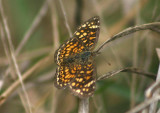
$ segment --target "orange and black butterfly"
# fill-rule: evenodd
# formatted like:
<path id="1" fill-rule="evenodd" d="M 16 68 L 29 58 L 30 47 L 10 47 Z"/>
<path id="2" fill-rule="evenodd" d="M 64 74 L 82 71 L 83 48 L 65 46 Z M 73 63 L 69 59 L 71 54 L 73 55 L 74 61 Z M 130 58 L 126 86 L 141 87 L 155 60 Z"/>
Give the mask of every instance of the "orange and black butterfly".
<path id="1" fill-rule="evenodd" d="M 94 94 L 95 87 L 96 77 L 95 79 L 96 70 L 94 62 L 94 54 L 93 50 L 98 39 L 99 35 L 100 25 L 100 20 L 98 16 L 92 18 L 85 22 L 77 29 L 72 38 L 68 39 L 65 43 L 63 43 L 55 53 L 55 62 L 56 62 L 58 66 L 54 79 L 54 83 L 57 88 L 64 88 L 68 87 L 74 95 L 78 96 L 81 98 L 85 98 L 90 96 Z"/>

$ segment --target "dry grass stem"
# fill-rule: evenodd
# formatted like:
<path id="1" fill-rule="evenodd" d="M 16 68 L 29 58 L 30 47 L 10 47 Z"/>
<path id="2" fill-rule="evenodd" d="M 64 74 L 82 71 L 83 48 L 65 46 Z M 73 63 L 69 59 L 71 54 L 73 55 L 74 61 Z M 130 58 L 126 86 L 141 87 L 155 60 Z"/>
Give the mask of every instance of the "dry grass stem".
<path id="1" fill-rule="evenodd" d="M 12 65 L 12 63 L 10 55 L 9 49 L 5 40 L 5 38 L 2 26 L 0 26 L 1 30 L 0 28 L 1 32 L 1 38 L 3 43 L 2 43 L 7 57 L 10 65 Z M 25 111 L 28 111 L 29 113 L 28 107 L 25 105 L 28 103 L 26 103 L 25 96 L 22 95 L 22 93 L 18 93 L 22 102 L 23 105 L 25 109 Z M 13 74 L 12 75 L 13 80 L 15 78 Z M 3 83 L 4 83 L 5 77 L 4 79 L 4 75 L 2 81 L 3 79 Z M 26 104 L 24 104 L 25 102 Z M 2 83 L 2 85 L 3 85 L 3 84 Z"/>
<path id="2" fill-rule="evenodd" d="M 59 45 L 60 45 L 59 38 L 58 25 L 58 17 L 56 11 L 55 5 L 53 1 L 54 0 L 48 0 L 48 4 L 51 11 L 51 15 L 52 29 L 53 33 L 52 31 L 53 35 L 53 47 L 55 50 L 58 49 Z"/>
<path id="3" fill-rule="evenodd" d="M 36 29 L 42 20 L 45 16 L 47 12 L 48 8 L 48 5 L 46 1 L 45 1 L 41 8 L 40 9 L 38 13 L 31 24 L 31 26 L 26 32 L 24 35 L 22 40 L 18 46 L 15 52 L 16 56 L 19 54 L 22 49 L 29 39 Z"/>
<path id="4" fill-rule="evenodd" d="M 156 82 L 149 88 L 148 89 L 146 92 L 147 95 L 146 96 L 148 95 L 150 98 L 150 96 L 154 97 L 160 94 L 160 65 L 159 63 L 159 67 L 157 75 Z M 157 105 L 158 105 L 158 101 L 153 103 L 152 103 L 149 110 L 149 113 L 156 113 Z M 158 55 L 158 50 L 157 53 Z"/>
<path id="5" fill-rule="evenodd" d="M 64 6 L 62 2 L 62 0 L 59 0 L 60 5 L 64 16 L 65 22 L 66 27 L 68 31 L 70 37 L 72 37 L 72 33 L 69 25 L 68 22 L 67 16 L 65 11 Z"/>
<path id="6" fill-rule="evenodd" d="M 80 99 L 79 102 L 80 100 L 79 104 L 79 108 L 78 113 L 89 113 L 89 98 L 85 98 L 87 99 Z"/>
<path id="7" fill-rule="evenodd" d="M 138 10 L 137 9 L 137 4 L 129 11 L 128 12 L 123 18 L 112 26 L 109 30 L 110 35 L 113 35 L 121 30 L 123 27 L 124 26 L 132 19 L 133 19 L 133 16 L 134 18 Z M 142 1 L 142 3 L 138 4 L 141 6 L 138 8 L 143 8 L 147 2 L 148 1 Z"/>
<path id="8" fill-rule="evenodd" d="M 59 44 L 60 46 L 60 41 L 58 40 L 60 40 L 59 36 L 58 25 L 58 17 L 56 11 L 57 13 L 54 2 L 52 1 L 54 0 L 48 0 L 48 4 L 51 11 L 52 29 L 53 33 L 52 31 L 53 35 L 53 39 L 52 37 L 53 41 L 53 50 L 54 48 L 53 53 L 54 53 L 57 48 L 58 50 Z M 52 104 L 51 105 L 53 106 L 50 111 L 50 113 L 55 113 L 56 112 L 57 104 L 57 99 L 59 95 L 57 95 L 57 89 L 54 87 L 53 86 L 52 95 L 53 93 L 52 98 Z"/>
<path id="9" fill-rule="evenodd" d="M 129 72 L 134 73 L 148 77 L 154 80 L 156 79 L 156 75 L 153 75 L 155 74 L 145 72 L 137 68 L 129 67 L 125 68 L 123 68 L 118 70 L 109 72 L 97 78 L 97 82 L 98 81 L 110 78 L 111 77 L 114 75 L 115 75 L 121 72 Z"/>
<path id="10" fill-rule="evenodd" d="M 27 42 L 28 40 L 31 36 L 35 30 L 38 26 L 41 21 L 45 15 L 47 11 L 48 7 L 47 3 L 45 2 L 37 15 L 31 25 L 31 26 L 25 34 L 22 41 L 20 43 L 15 51 L 15 55 L 18 56 L 19 53 Z M 9 66 L 6 70 L 4 75 L 7 76 L 9 74 L 10 70 Z"/>
<path id="11" fill-rule="evenodd" d="M 42 65 L 47 67 L 48 64 L 49 66 L 52 62 L 51 61 L 53 57 L 53 54 L 51 54 L 42 59 L 37 63 L 33 66 L 26 72 L 22 75 L 22 79 L 23 81 L 30 77 L 32 73 L 36 71 L 37 69 L 41 69 Z M 17 88 L 20 84 L 20 80 L 19 79 L 17 80 L 13 83 L 12 83 L 8 89 L 1 94 L 0 99 L 0 105 L 1 105 L 5 102 L 9 95 L 11 95 Z"/>
<path id="12" fill-rule="evenodd" d="M 158 48 L 156 49 L 159 60 L 160 62 L 160 48 Z M 159 77 L 158 79 L 160 79 Z"/>
<path id="13" fill-rule="evenodd" d="M 154 97 L 145 101 L 134 108 L 126 112 L 127 113 L 135 113 L 139 112 L 151 104 L 159 100 L 160 100 L 160 95 L 158 95 Z"/>
<path id="14" fill-rule="evenodd" d="M 0 10 L 2 18 L 2 19 L 6 33 L 7 40 L 9 44 L 8 45 L 10 50 L 11 60 L 13 64 L 15 70 L 15 74 L 16 73 L 18 77 L 24 93 L 25 97 L 27 101 L 29 112 L 32 113 L 30 101 L 25 87 L 24 83 L 22 79 L 21 73 L 18 66 L 15 55 L 14 50 L 13 44 L 12 43 L 10 31 L 8 25 L 4 12 L 2 4 L 2 0 L 0 0 Z"/>
<path id="15" fill-rule="evenodd" d="M 46 47 L 34 50 L 28 51 L 23 53 L 18 56 L 17 57 L 17 61 L 21 63 L 22 62 L 26 61 L 30 61 L 38 57 L 48 54 L 53 48 L 54 47 L 49 46 L 51 47 Z M 0 66 L 4 66 L 9 64 L 8 60 L 6 59 L 8 58 L 2 57 L 0 59 L 1 63 L 0 61 Z"/>
<path id="16" fill-rule="evenodd" d="M 137 26 L 134 27 L 130 27 L 117 34 L 113 36 L 108 40 L 103 43 L 96 51 L 96 52 L 100 52 L 101 49 L 108 43 L 115 40 L 116 39 L 117 39 L 122 37 L 123 39 L 125 35 L 126 36 L 135 32 L 143 30 L 148 30 L 146 29 L 151 30 L 157 32 L 157 29 L 160 30 L 160 22 L 152 22 L 154 23 L 150 23 Z M 159 31 L 158 33 L 160 33 Z"/>

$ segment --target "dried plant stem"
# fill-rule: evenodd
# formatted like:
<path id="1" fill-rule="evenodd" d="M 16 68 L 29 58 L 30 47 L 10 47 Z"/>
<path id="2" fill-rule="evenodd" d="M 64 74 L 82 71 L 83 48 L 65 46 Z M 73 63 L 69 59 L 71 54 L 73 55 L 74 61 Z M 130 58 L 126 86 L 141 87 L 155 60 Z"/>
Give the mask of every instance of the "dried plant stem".
<path id="1" fill-rule="evenodd" d="M 160 89 L 159 91 L 160 85 L 160 66 L 159 64 L 159 68 L 157 76 L 156 82 L 153 83 L 147 90 L 145 94 L 147 98 L 145 101 L 129 111 L 126 113 L 134 113 L 139 112 L 143 110 L 150 105 L 151 105 L 149 111 L 149 113 L 154 113 L 158 113 L 160 110 L 159 110 L 156 112 L 157 106 L 157 102 L 160 101 L 160 94 L 159 96 Z M 158 51 L 157 52 L 158 54 Z"/>
<path id="2" fill-rule="evenodd" d="M 85 98 L 87 99 L 80 99 L 79 102 L 80 100 L 79 104 L 79 108 L 78 113 L 89 113 L 89 98 Z"/>
<path id="3" fill-rule="evenodd" d="M 15 51 L 15 55 L 18 56 L 18 55 L 24 46 L 31 36 L 35 30 L 38 26 L 41 21 L 46 14 L 48 7 L 47 3 L 45 2 L 37 15 L 31 25 L 31 26 L 25 34 L 22 41 L 20 43 Z M 6 76 L 9 74 L 10 70 L 10 68 L 8 67 L 5 73 L 5 77 Z"/>
<path id="4" fill-rule="evenodd" d="M 135 103 L 136 97 L 135 93 L 136 94 L 137 81 L 136 77 L 137 77 L 133 72 L 132 75 L 130 87 L 131 88 L 130 91 L 131 91 L 130 94 L 130 108 L 133 108 L 135 106 L 136 102 Z M 138 42 L 138 38 L 133 38 L 133 53 L 132 51 L 133 56 L 132 65 L 133 67 L 137 67 L 138 63 L 138 48 L 139 46 L 137 42 Z M 139 17 L 140 7 L 140 2 L 137 1 L 136 5 L 135 6 L 136 11 L 137 13 L 135 15 L 136 18 L 135 19 L 136 24 L 138 24 Z M 137 33 L 133 35 L 135 36 L 133 37 L 140 37 L 138 35 L 140 34 Z"/>
<path id="5" fill-rule="evenodd" d="M 22 79 L 23 81 L 26 80 L 30 75 L 31 77 L 31 75 L 35 70 L 40 69 L 41 69 L 42 65 L 45 67 L 48 67 L 45 65 L 50 65 L 52 62 L 51 61 L 53 57 L 53 54 L 51 54 L 47 56 L 41 60 L 33 66 L 26 72 L 22 75 Z M 20 80 L 19 79 L 17 80 L 13 83 L 12 83 L 8 89 L 1 94 L 0 99 L 0 105 L 1 105 L 5 102 L 8 97 L 9 96 L 15 91 L 20 84 Z"/>
<path id="6" fill-rule="evenodd" d="M 53 53 L 54 53 L 57 48 L 58 50 L 59 45 L 60 45 L 58 28 L 58 19 L 57 12 L 55 7 L 56 7 L 53 1 L 54 0 L 48 0 L 48 4 L 51 12 L 52 27 L 53 33 L 52 31 L 53 35 L 53 39 L 52 37 L 53 41 L 53 50 L 54 48 Z M 52 95 L 53 100 L 52 98 L 52 104 L 51 105 L 53 106 L 51 110 L 50 109 L 50 113 L 55 113 L 56 112 L 57 104 L 57 100 L 59 95 L 57 95 L 57 90 L 54 86 L 52 92 L 53 92 Z"/>
<path id="7" fill-rule="evenodd" d="M 62 0 L 59 0 L 60 5 L 64 16 L 65 22 L 66 27 L 68 31 L 70 37 L 72 37 L 72 33 L 69 25 L 68 22 L 67 16 L 65 11 L 64 6 L 62 2 Z"/>
<path id="8" fill-rule="evenodd" d="M 156 81 L 151 87 L 147 89 L 146 93 L 147 95 L 145 96 L 149 96 L 149 99 L 152 95 L 152 97 L 156 96 L 160 94 L 160 65 L 159 63 L 159 67 L 157 75 Z M 158 105 L 158 101 L 157 101 L 153 103 L 152 103 L 149 110 L 149 113 L 156 113 L 157 105 Z M 157 50 L 157 55 L 160 54 L 160 52 L 159 54 L 160 51 L 158 51 L 158 48 Z M 160 58 L 158 55 L 159 59 L 160 59 Z"/>
<path id="9" fill-rule="evenodd" d="M 48 54 L 51 50 L 52 52 L 53 47 L 49 46 L 51 47 L 46 47 L 34 50 L 25 52 L 21 54 L 17 57 L 17 60 L 18 62 L 31 61 L 31 60 L 41 56 L 44 55 Z M 2 57 L 0 59 L 1 63 L 0 61 L 0 66 L 8 65 L 9 63 L 7 59 L 8 58 Z"/>
<path id="10" fill-rule="evenodd" d="M 24 35 L 23 38 L 23 39 L 18 46 L 15 52 L 16 56 L 18 55 L 24 46 L 31 36 L 42 20 L 46 14 L 48 9 L 48 5 L 46 1 L 45 1 L 37 15 L 34 19 L 31 25 L 31 26 Z"/>
<path id="11" fill-rule="evenodd" d="M 13 64 L 13 66 L 18 77 L 24 93 L 25 97 L 27 101 L 29 112 L 32 113 L 30 101 L 27 93 L 26 90 L 25 86 L 22 79 L 22 76 L 17 63 L 14 51 L 14 48 L 12 43 L 11 36 L 8 25 L 7 20 L 5 16 L 2 4 L 2 0 L 0 0 L 0 10 L 2 18 L 3 24 L 4 24 L 4 28 L 6 33 L 7 40 L 9 44 L 8 44 L 10 51 L 11 61 Z"/>
<path id="12" fill-rule="evenodd" d="M 127 13 L 121 20 L 117 22 L 109 29 L 109 33 L 112 35 L 113 35 L 121 30 L 122 30 L 122 29 L 129 21 L 133 19 L 138 12 L 137 8 L 137 4 L 135 4 L 132 9 L 130 9 Z M 147 1 L 140 1 L 139 5 L 139 9 L 141 9 L 145 6 L 147 6 L 145 5 L 149 2 Z"/>
<path id="13" fill-rule="evenodd" d="M 132 109 L 129 111 L 125 113 L 136 113 L 140 111 L 148 106 L 152 103 L 157 101 L 160 100 L 160 95 L 157 95 L 157 96 L 147 100 L 137 106 L 133 109 Z"/>
<path id="14" fill-rule="evenodd" d="M 160 48 L 158 48 L 156 49 L 159 60 L 160 62 Z M 159 78 L 157 79 L 160 79 L 160 75 Z"/>
<path id="15" fill-rule="evenodd" d="M 9 49 L 5 40 L 5 37 L 4 32 L 2 28 L 1 23 L 0 26 L 1 30 L 0 28 L 1 33 L 0 31 L 2 43 L 4 48 L 5 52 L 6 55 L 10 65 L 12 65 L 12 63 L 10 55 Z M 26 101 L 23 95 L 21 94 L 23 93 L 18 92 L 19 95 L 23 105 L 27 113 L 28 109 L 26 108 L 29 108 L 25 106 L 27 105 L 23 103 L 27 102 Z M 15 77 L 12 71 L 11 75 L 13 76 L 11 76 L 14 80 Z M 4 75 L 3 77 L 3 82 L 4 80 Z M 2 85 L 3 85 L 3 84 L 2 83 Z"/>
<path id="16" fill-rule="evenodd" d="M 51 12 L 51 18 L 53 33 L 52 31 L 53 35 L 53 47 L 55 50 L 58 49 L 58 48 L 60 44 L 59 38 L 58 25 L 58 19 L 57 12 L 55 7 L 55 3 L 54 5 L 53 0 L 48 0 L 48 4 Z"/>
<path id="17" fill-rule="evenodd" d="M 124 38 L 124 36 L 126 36 L 135 32 L 143 30 L 148 30 L 146 29 L 150 30 L 160 33 L 160 22 L 152 22 L 154 23 L 150 23 L 137 26 L 133 27 L 130 27 L 117 34 L 113 36 L 108 40 L 103 43 L 96 51 L 96 52 L 100 52 L 100 51 L 104 46 L 110 42 L 115 40 L 116 39 L 120 38 Z"/>
<path id="18" fill-rule="evenodd" d="M 129 67 L 125 68 L 124 68 L 114 71 L 108 72 L 108 73 L 103 75 L 99 77 L 98 77 L 97 81 L 98 81 L 112 77 L 112 76 L 121 72 L 129 72 L 138 74 L 143 75 L 150 78 L 154 80 L 156 79 L 156 75 L 153 75 L 155 74 L 145 72 L 137 68 Z"/>

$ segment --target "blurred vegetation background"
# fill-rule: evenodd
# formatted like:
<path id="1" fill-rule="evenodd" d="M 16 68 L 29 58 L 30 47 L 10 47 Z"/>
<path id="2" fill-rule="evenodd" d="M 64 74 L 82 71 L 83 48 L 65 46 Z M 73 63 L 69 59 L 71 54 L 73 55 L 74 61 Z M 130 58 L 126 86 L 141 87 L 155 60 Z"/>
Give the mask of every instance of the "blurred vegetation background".
<path id="1" fill-rule="evenodd" d="M 78 105 L 79 99 L 71 94 L 68 90 L 57 90 L 53 85 L 53 79 L 57 65 L 56 67 L 53 56 L 47 61 L 40 65 L 39 62 L 41 62 L 56 50 L 59 43 L 62 43 L 69 38 L 69 34 L 65 24 L 65 21 L 62 9 L 63 8 L 66 13 L 68 23 L 71 28 L 72 33 L 74 33 L 77 27 L 83 22 L 94 16 L 99 15 L 101 19 L 101 27 L 99 39 L 96 48 L 100 46 L 105 41 L 115 34 L 128 27 L 153 22 L 160 21 L 160 0 L 69 0 L 62 0 L 63 5 L 64 7 L 61 7 L 59 0 L 2 0 L 2 4 L 9 27 L 14 48 L 16 50 L 23 39 L 27 31 L 30 30 L 34 20 L 37 16 L 41 8 L 46 3 L 46 11 L 42 17 L 39 16 L 40 21 L 32 32 L 27 41 L 23 45 L 23 47 L 16 58 L 22 75 L 32 69 L 37 63 L 39 67 L 33 71 L 24 83 L 31 105 L 33 113 L 78 113 Z M 101 54 L 96 58 L 97 68 L 97 77 L 111 71 L 125 67 L 138 67 L 148 72 L 157 73 L 158 65 L 159 63 L 155 48 L 160 47 L 160 34 L 148 30 L 144 30 L 125 37 L 120 40 L 114 41 L 103 48 Z M 90 98 L 90 113 L 123 113 L 145 100 L 144 94 L 146 89 L 153 83 L 153 80 L 142 76 L 129 73 L 121 73 L 106 80 L 97 82 L 97 87 L 94 96 Z M 24 113 L 29 112 L 27 108 L 27 103 L 24 99 L 23 91 L 20 86 L 10 94 L 5 103 L 0 106 L 0 113 Z M 0 41 L 0 80 L 3 84 L 0 90 L 0 94 L 3 94 L 14 82 L 17 78 L 12 78 L 12 72 L 7 75 L 5 74 L 6 70 L 10 65 L 5 53 L 1 39 Z M 2 14 L 0 17 L 0 21 L 2 24 Z"/>

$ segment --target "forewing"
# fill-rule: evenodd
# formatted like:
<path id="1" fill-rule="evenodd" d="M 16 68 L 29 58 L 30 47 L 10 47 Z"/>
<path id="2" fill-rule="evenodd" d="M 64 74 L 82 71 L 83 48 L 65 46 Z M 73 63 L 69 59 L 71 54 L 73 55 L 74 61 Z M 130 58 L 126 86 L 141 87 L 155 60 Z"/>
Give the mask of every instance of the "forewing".
<path id="1" fill-rule="evenodd" d="M 79 64 L 78 68 L 77 66 L 77 72 L 75 78 L 70 82 L 69 87 L 73 93 L 74 94 L 77 96 L 79 96 L 81 98 L 85 98 L 90 96 L 93 95 L 95 88 L 95 81 L 96 81 L 94 76 L 96 71 L 94 70 L 96 70 L 92 62 L 86 62 L 82 64 Z"/>
<path id="2" fill-rule="evenodd" d="M 77 29 L 72 38 L 68 39 L 65 43 L 61 45 L 57 51 L 55 52 L 55 56 L 54 58 L 56 63 L 59 65 L 65 60 L 63 59 L 66 59 L 71 56 L 73 56 L 79 53 L 93 49 L 98 39 L 99 33 L 99 28 L 100 24 L 99 17 L 95 16 L 97 17 L 94 17 L 85 22 Z"/>
<path id="3" fill-rule="evenodd" d="M 82 44 L 78 39 L 73 37 L 74 38 L 69 39 L 66 43 L 62 44 L 58 50 L 56 52 L 54 58 L 56 63 L 59 65 L 63 62 L 64 58 L 66 59 L 70 57 L 71 56 L 73 56 L 77 54 L 82 52 L 82 50 L 83 52 L 85 48 Z"/>
<path id="4" fill-rule="evenodd" d="M 100 20 L 98 16 L 96 16 L 92 18 L 85 22 L 78 28 L 74 34 L 74 37 L 77 37 L 82 43 L 84 47 L 88 50 L 92 50 L 94 47 L 97 41 L 99 36 L 100 24 Z"/>

